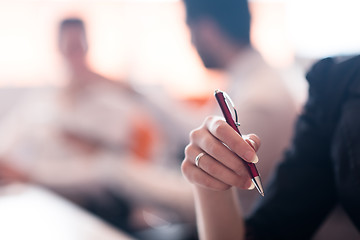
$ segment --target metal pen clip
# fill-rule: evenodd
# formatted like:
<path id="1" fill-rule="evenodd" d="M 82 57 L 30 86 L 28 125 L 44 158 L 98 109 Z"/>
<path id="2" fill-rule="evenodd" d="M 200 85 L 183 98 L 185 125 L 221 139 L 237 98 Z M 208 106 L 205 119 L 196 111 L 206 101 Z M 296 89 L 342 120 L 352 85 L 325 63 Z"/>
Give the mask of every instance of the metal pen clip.
<path id="1" fill-rule="evenodd" d="M 238 116 L 237 111 L 233 102 L 229 96 L 226 92 L 222 92 L 224 97 L 225 102 L 229 110 L 232 114 L 232 116 L 236 125 L 236 126 L 240 126 L 240 123 L 238 121 Z M 229 105 L 230 103 L 231 107 Z M 231 111 L 232 110 L 234 111 Z"/>

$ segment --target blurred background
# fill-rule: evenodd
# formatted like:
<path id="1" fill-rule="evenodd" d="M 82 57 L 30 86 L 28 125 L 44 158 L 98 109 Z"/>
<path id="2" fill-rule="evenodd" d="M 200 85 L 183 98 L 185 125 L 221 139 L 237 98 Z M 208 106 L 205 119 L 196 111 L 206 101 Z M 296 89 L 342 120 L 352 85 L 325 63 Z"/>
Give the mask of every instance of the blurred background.
<path id="1" fill-rule="evenodd" d="M 74 203 L 124 232 L 133 232 L 135 224 L 138 239 L 161 239 L 157 233 L 142 231 L 148 227 L 155 229 L 177 223 L 175 227 L 160 231 L 164 239 L 175 234 L 179 237 L 170 239 L 193 239 L 193 216 L 187 215 L 188 207 L 172 212 L 145 204 L 129 214 L 128 209 L 146 197 L 146 202 L 157 202 L 155 195 L 160 198 L 165 193 L 156 191 L 156 184 L 139 187 L 135 193 L 128 189 L 142 185 L 149 179 L 165 176 L 161 168 L 151 169 L 148 164 L 175 166 L 178 175 L 188 132 L 199 124 L 209 111 L 201 109 L 212 96 L 214 89 L 226 88 L 225 71 L 206 69 L 191 42 L 191 35 L 185 20 L 185 9 L 181 0 L 0 0 L 0 183 L 9 186 L 1 181 L 2 175 L 33 186 L 39 185 L 42 189 L 12 190 L 0 186 L 0 208 L 8 210 L 7 214 L 1 214 L 0 222 L 14 226 L 4 235 L 9 239 L 24 239 L 29 233 L 45 239 L 90 239 L 98 233 L 91 232 L 81 235 L 78 229 L 88 229 L 97 224 L 92 222 L 88 225 L 69 229 L 65 220 L 78 215 L 69 210 L 52 213 L 53 208 L 72 209 Z M 304 75 L 313 62 L 323 57 L 354 55 L 360 53 L 360 34 L 356 28 L 360 18 L 358 1 L 344 0 L 253 0 L 248 2 L 252 16 L 251 33 L 251 42 L 268 64 L 274 68 L 286 78 L 286 84 L 293 96 L 299 112 L 307 96 L 307 85 Z M 61 21 L 66 18 L 82 20 L 85 25 L 86 33 L 83 41 L 86 54 L 86 68 L 92 70 L 83 75 L 73 72 L 60 42 L 59 29 Z M 42 222 L 60 217 L 61 222 L 70 234 L 56 237 L 49 231 L 38 236 L 35 229 L 43 229 Z M 100 236 L 108 236 L 102 239 L 126 239 L 100 224 Z M 161 203 L 170 209 L 177 208 L 176 201 L 188 201 L 174 196 Z M 80 77 L 87 80 L 97 78 L 104 80 L 99 85 L 95 79 L 91 86 L 81 85 Z M 24 228 L 28 223 L 20 223 L 16 220 L 26 215 L 25 221 L 34 221 L 33 228 Z M 184 183 L 170 177 L 169 187 Z M 8 198 L 15 193 L 27 193 L 21 198 Z M 121 214 L 129 220 L 125 223 L 117 222 Z M 122 195 L 130 195 L 133 200 L 124 202 Z M 28 206 L 36 206 L 39 211 L 28 212 Z M 178 190 L 180 196 L 187 196 L 188 190 Z M 49 210 L 51 214 L 39 215 L 43 208 Z M 60 200 L 52 201 L 59 196 L 68 199 L 58 204 Z M 79 159 L 76 165 L 72 162 L 61 159 Z M 171 163 L 162 164 L 170 159 L 176 159 Z M 79 83 L 71 85 L 76 77 Z M 125 159 L 119 165 L 118 158 Z M 182 236 L 189 231 L 191 236 Z"/>
<path id="2" fill-rule="evenodd" d="M 191 44 L 189 33 L 184 20 L 185 16 L 181 1 L 171 0 L 128 0 L 97 1 L 43 0 L 34 1 L 28 0 L 0 0 L 0 7 L 0 67 L 0 87 L 27 87 L 64 84 L 64 69 L 57 48 L 57 28 L 59 20 L 67 16 L 81 16 L 87 24 L 89 48 L 89 59 L 91 66 L 99 72 L 115 79 L 127 78 L 136 83 L 148 85 L 161 85 L 177 97 L 185 97 L 208 93 L 215 86 L 209 85 L 208 79 L 213 77 L 204 68 Z M 359 19 L 356 1 L 320 1 L 250 1 L 253 20 L 252 39 L 255 45 L 270 63 L 278 67 L 286 67 L 296 62 L 297 57 L 304 59 L 312 59 L 337 54 L 353 53 L 360 50 L 360 34 L 354 31 L 354 25 Z"/>

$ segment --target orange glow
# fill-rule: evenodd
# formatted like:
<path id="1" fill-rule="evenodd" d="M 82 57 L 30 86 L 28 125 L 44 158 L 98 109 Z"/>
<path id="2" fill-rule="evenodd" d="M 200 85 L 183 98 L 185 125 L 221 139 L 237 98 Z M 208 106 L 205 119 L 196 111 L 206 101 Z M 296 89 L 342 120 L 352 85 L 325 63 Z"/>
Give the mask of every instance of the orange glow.
<path id="1" fill-rule="evenodd" d="M 114 2 L 102 1 L 80 2 L 54 2 L 38 1 L 34 2 L 24 1 L 1 1 L 0 6 L 0 37 L 1 41 L 0 50 L 0 86 L 60 85 L 64 83 L 65 76 L 63 64 L 57 50 L 57 25 L 61 18 L 80 15 L 86 21 L 90 48 L 89 61 L 95 70 L 114 79 L 125 79 L 142 84 L 156 84 L 163 85 L 175 95 L 188 96 L 206 92 L 213 89 L 207 78 L 210 76 L 201 64 L 200 60 L 191 45 L 188 31 L 184 22 L 184 14 L 181 2 L 142 2 L 126 1 Z"/>
<path id="2" fill-rule="evenodd" d="M 36 1 L 15 0 L 11 1 L 0 1 L 0 86 L 23 86 L 56 85 L 64 84 L 66 77 L 64 65 L 57 50 L 57 29 L 58 23 L 62 18 L 72 16 L 80 16 L 86 21 L 89 44 L 89 63 L 97 72 L 117 80 L 125 80 L 140 84 L 156 85 L 163 86 L 175 96 L 184 97 L 191 97 L 212 94 L 213 89 L 222 87 L 218 80 L 221 76 L 208 71 L 203 66 L 194 48 L 191 46 L 189 32 L 185 24 L 183 7 L 181 1 L 99 1 Z M 280 65 L 291 61 L 292 53 L 288 43 L 284 36 L 281 17 L 274 18 L 278 13 L 283 14 L 281 4 L 251 2 L 254 24 L 253 39 L 256 46 L 270 62 L 276 65 Z M 271 24 L 280 24 L 279 28 L 271 27 Z"/>

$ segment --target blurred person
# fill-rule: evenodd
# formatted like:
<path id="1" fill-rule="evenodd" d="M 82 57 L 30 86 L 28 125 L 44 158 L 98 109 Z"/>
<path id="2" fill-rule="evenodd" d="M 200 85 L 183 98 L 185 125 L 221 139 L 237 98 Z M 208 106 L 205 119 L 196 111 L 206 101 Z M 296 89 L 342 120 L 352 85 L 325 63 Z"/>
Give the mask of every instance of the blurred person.
<path id="1" fill-rule="evenodd" d="M 227 1 L 215 0 L 184 0 L 187 24 L 190 30 L 192 41 L 206 68 L 224 71 L 228 74 L 226 91 L 232 98 L 238 111 L 241 128 L 243 133 L 254 132 L 261 137 L 264 147 L 259 150 L 260 159 L 267 159 L 260 163 L 258 167 L 264 184 L 268 183 L 268 178 L 278 160 L 284 151 L 291 136 L 294 121 L 297 114 L 295 102 L 279 72 L 267 65 L 259 53 L 251 46 L 250 35 L 250 28 L 251 20 L 247 0 L 231 0 Z M 240 191 L 241 203 L 246 215 L 251 210 L 255 199 L 259 196 L 257 192 L 248 192 Z M 219 112 L 218 105 L 213 108 L 212 112 Z M 272 141 L 275 135 L 278 141 Z"/>
<path id="2" fill-rule="evenodd" d="M 65 103 L 75 99 L 81 100 L 70 104 L 70 114 L 64 114 L 70 117 L 69 121 L 70 125 L 74 125 L 74 119 L 79 119 L 78 124 L 65 134 L 73 140 L 81 138 L 86 129 L 86 110 L 90 109 L 95 116 L 99 111 L 93 106 L 97 103 L 89 103 L 89 96 L 84 96 L 84 90 L 94 85 L 91 91 L 97 92 L 101 95 L 108 95 L 110 91 L 115 91 L 113 100 L 113 106 L 124 108 L 122 112 L 133 114 L 110 120 L 111 116 L 106 115 L 102 118 L 97 116 L 102 127 L 96 132 L 96 126 L 92 126 L 91 132 L 108 139 L 112 137 L 115 139 L 124 134 L 120 130 L 126 131 L 128 126 L 135 125 L 135 129 L 130 132 L 125 138 L 130 144 L 119 149 L 130 149 L 134 156 L 126 157 L 133 160 L 127 161 L 122 160 L 120 167 L 116 162 L 108 166 L 114 169 L 105 180 L 113 195 L 121 195 L 126 202 L 130 203 L 130 215 L 126 220 L 134 232 L 142 228 L 148 228 L 147 224 L 160 225 L 169 225 L 171 221 L 190 223 L 190 225 L 194 223 L 193 205 L 191 201 L 191 191 L 178 170 L 179 161 L 175 159 L 177 155 L 168 154 L 169 145 L 175 141 L 174 136 L 170 136 L 163 124 L 163 118 L 171 118 L 148 103 L 148 99 L 124 83 L 119 86 L 91 71 L 88 67 L 85 56 L 87 47 L 83 23 L 76 19 L 70 19 L 62 22 L 60 29 L 59 46 L 70 70 L 71 76 L 67 91 L 69 95 L 65 95 Z M 104 214 L 111 214 L 111 221 L 118 222 L 121 216 L 114 216 L 110 207 Z M 99 82 L 113 89 L 99 89 Z M 127 98 L 117 102 L 116 96 L 122 94 Z M 96 204 L 98 208 L 94 211 L 101 211 L 102 206 Z M 110 149 L 117 148 L 115 144 L 110 144 Z M 158 141 L 163 141 L 162 147 L 158 146 Z M 178 190 L 174 191 L 172 186 L 179 186 Z M 127 124 L 121 123 L 126 119 L 130 122 Z M 121 128 L 116 131 L 119 124 L 122 124 Z M 81 105 L 82 99 L 85 107 Z M 153 220 L 160 216 L 157 221 Z"/>
<path id="3" fill-rule="evenodd" d="M 360 177 L 359 170 L 360 154 L 359 150 L 360 116 L 358 111 L 360 103 L 359 98 L 360 86 L 359 77 L 360 55 L 348 59 L 327 58 L 316 63 L 307 74 L 309 85 L 309 98 L 297 121 L 295 133 L 291 146 L 276 170 L 275 175 L 261 200 L 252 214 L 246 218 L 243 214 L 233 190 L 237 188 L 253 190 L 254 186 L 244 165 L 242 159 L 248 162 L 267 161 L 256 156 L 256 151 L 260 148 L 260 139 L 254 133 L 241 137 L 221 118 L 214 116 L 208 117 L 200 127 L 191 133 L 190 142 L 186 149 L 186 156 L 182 165 L 182 170 L 185 176 L 193 185 L 198 217 L 198 226 L 201 238 L 209 240 L 216 239 L 311 239 L 318 228 L 328 217 L 330 213 L 337 205 L 344 209 L 349 219 L 358 232 L 342 232 L 339 237 L 349 239 L 359 239 L 360 221 L 359 195 Z M 195 162 L 196 155 L 206 152 L 196 167 Z M 278 136 L 274 135 L 273 141 L 277 141 Z"/>
<path id="4" fill-rule="evenodd" d="M 84 23 L 81 19 L 73 18 L 62 20 L 59 29 L 59 48 L 69 72 L 68 83 L 64 90 L 62 99 L 64 103 L 61 108 L 65 111 L 61 116 L 70 116 L 69 122 L 71 126 L 76 120 L 83 121 L 65 133 L 68 138 L 79 136 L 83 134 L 71 134 L 71 131 L 86 131 L 88 126 L 89 133 L 97 128 L 89 125 L 92 120 L 97 119 L 94 123 L 102 123 L 103 125 L 96 134 L 108 138 L 118 138 L 122 138 L 131 143 L 127 147 L 135 151 L 138 156 L 144 158 L 148 158 L 151 150 L 150 143 L 151 133 L 135 119 L 146 116 L 146 110 L 144 116 L 141 116 L 141 108 L 136 112 L 138 106 L 134 103 L 139 96 L 129 84 L 123 80 L 119 81 L 111 80 L 93 71 L 89 66 L 87 60 L 87 55 L 88 47 Z M 120 110 L 124 113 L 131 113 L 128 117 L 116 123 L 105 124 L 106 120 L 97 115 L 98 113 L 96 107 L 101 104 L 105 107 L 111 106 L 115 109 Z M 139 133 L 132 132 L 132 138 L 123 137 L 122 133 L 125 129 L 117 129 L 121 125 L 128 126 L 130 120 L 138 127 L 143 135 L 141 139 L 135 137 Z M 90 119 L 89 123 L 86 123 L 86 114 L 89 114 Z M 135 145 L 140 143 L 135 141 L 141 141 L 141 145 L 138 150 Z M 116 114 L 115 110 L 109 114 Z M 110 122 L 111 117 L 107 116 Z M 90 101 L 95 99 L 95 103 Z M 136 114 L 140 115 L 135 117 Z"/>
<path id="5" fill-rule="evenodd" d="M 112 193 L 108 186 L 102 182 L 103 169 L 93 169 L 105 162 L 110 165 L 114 163 L 103 159 L 111 158 L 130 159 L 140 162 L 150 158 L 153 150 L 152 142 L 156 142 L 154 133 L 148 130 L 156 128 L 148 114 L 136 101 L 137 95 L 125 82 L 116 82 L 98 74 L 91 69 L 87 62 L 87 53 L 88 49 L 84 22 L 77 18 L 70 18 L 62 21 L 59 27 L 58 47 L 68 69 L 68 81 L 65 87 L 58 89 L 44 89 L 38 90 L 26 97 L 23 105 L 16 109 L 3 122 L 3 132 L 15 135 L 12 145 L 4 153 L 2 158 L 7 159 L 2 165 L 2 179 L 22 180 L 43 185 L 48 187 L 114 224 L 128 230 L 129 226 L 127 222 L 130 214 L 130 203 L 120 194 Z M 147 126 L 143 126 L 142 121 L 143 117 L 147 119 Z"/>
<path id="6" fill-rule="evenodd" d="M 62 20 L 59 29 L 59 49 L 69 70 L 69 80 L 65 88 L 48 91 L 44 94 L 37 92 L 26 100 L 23 106 L 13 112 L 1 127 L 5 133 L 16 132 L 14 139 L 6 147 L 0 146 L 3 160 L 0 168 L 5 174 L 0 174 L 3 179 L 24 180 L 45 186 L 68 198 L 121 229 L 133 234 L 138 233 L 139 238 L 149 239 L 154 232 L 140 230 L 163 229 L 162 236 L 157 233 L 153 239 L 166 239 L 170 233 L 177 232 L 178 239 L 184 239 L 187 233 L 178 231 L 186 229 L 189 222 L 190 229 L 195 222 L 191 190 L 188 183 L 182 178 L 179 168 L 180 161 L 164 153 L 172 142 L 167 142 L 166 134 L 154 113 L 149 110 L 147 99 L 124 82 L 114 82 L 94 72 L 87 63 L 87 43 L 84 22 L 77 18 Z M 183 228 L 171 228 L 172 223 L 185 223 Z M 21 125 L 22 130 L 17 128 Z"/>

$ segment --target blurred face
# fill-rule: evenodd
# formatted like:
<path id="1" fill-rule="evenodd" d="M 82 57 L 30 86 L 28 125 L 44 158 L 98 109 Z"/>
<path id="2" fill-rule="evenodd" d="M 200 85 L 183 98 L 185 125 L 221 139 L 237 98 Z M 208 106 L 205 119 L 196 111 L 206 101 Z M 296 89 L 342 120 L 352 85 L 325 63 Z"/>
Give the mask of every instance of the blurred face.
<path id="1" fill-rule="evenodd" d="M 59 38 L 59 45 L 60 51 L 69 65 L 76 67 L 85 63 L 85 59 L 87 51 L 87 45 L 85 33 L 83 28 L 79 26 L 66 26 L 61 30 Z"/>
<path id="2" fill-rule="evenodd" d="M 188 26 L 190 30 L 192 43 L 196 49 L 205 67 L 211 69 L 217 69 L 222 68 L 218 61 L 217 52 L 216 47 L 214 47 L 214 38 L 217 37 L 213 35 L 213 31 L 208 28 L 212 28 L 206 23 L 202 22 L 188 22 Z"/>

